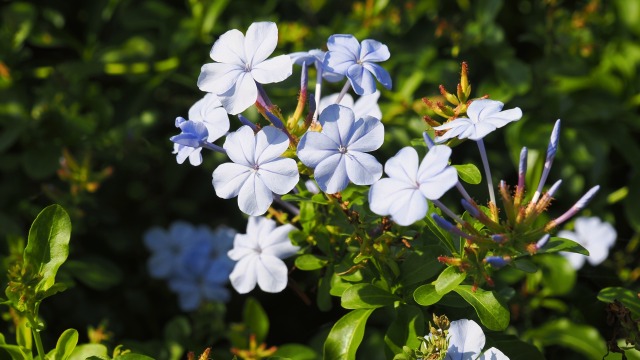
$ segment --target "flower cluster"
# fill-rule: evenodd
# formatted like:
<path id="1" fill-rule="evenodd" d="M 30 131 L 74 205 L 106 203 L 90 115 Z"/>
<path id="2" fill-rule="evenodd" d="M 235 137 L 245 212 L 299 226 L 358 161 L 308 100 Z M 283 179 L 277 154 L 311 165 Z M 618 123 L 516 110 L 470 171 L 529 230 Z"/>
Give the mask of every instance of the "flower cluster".
<path id="1" fill-rule="evenodd" d="M 183 221 L 176 221 L 166 230 L 156 227 L 149 229 L 144 235 L 144 243 L 151 253 L 147 266 L 149 272 L 152 277 L 166 280 L 171 290 L 178 294 L 180 307 L 185 311 L 196 310 L 203 301 L 216 301 L 225 302 L 229 300 L 230 294 L 226 287 L 234 263 L 226 254 L 231 248 L 235 231 L 227 227 L 222 226 L 214 230 L 204 226 L 197 227 Z"/>

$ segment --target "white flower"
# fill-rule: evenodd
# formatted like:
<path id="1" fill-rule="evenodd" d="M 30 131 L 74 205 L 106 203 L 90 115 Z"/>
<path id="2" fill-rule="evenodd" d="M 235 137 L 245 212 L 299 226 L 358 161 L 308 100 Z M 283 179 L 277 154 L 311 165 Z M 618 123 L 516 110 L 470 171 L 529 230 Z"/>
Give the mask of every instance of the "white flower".
<path id="1" fill-rule="evenodd" d="M 278 30 L 276 24 L 272 22 L 258 22 L 250 25 L 245 36 L 237 29 L 230 30 L 223 34 L 214 44 L 210 53 L 211 58 L 217 62 L 206 64 L 202 67 L 198 82 L 198 86 L 201 90 L 214 93 L 219 96 L 223 106 L 229 114 L 237 114 L 245 110 L 257 101 L 258 95 L 258 88 L 256 83 L 265 84 L 283 81 L 292 74 L 292 65 L 291 58 L 287 55 L 282 55 L 266 60 L 276 48 L 278 37 Z"/>
<path id="2" fill-rule="evenodd" d="M 382 165 L 371 155 L 367 153 L 378 149 L 384 141 L 384 126 L 378 119 L 368 116 L 356 120 L 353 111 L 345 106 L 335 104 L 328 107 L 320 115 L 319 120 L 322 126 L 322 132 L 308 132 L 303 135 L 298 145 L 298 156 L 302 163 L 309 167 L 314 168 L 314 177 L 319 186 L 325 193 L 332 194 L 344 190 L 350 181 L 358 185 L 370 185 L 380 178 L 382 174 Z"/>
<path id="3" fill-rule="evenodd" d="M 493 347 L 482 352 L 486 339 L 482 330 L 478 324 L 472 320 L 462 319 L 463 320 L 451 321 L 449 329 L 449 347 L 446 355 L 445 360 L 507 360 L 510 359 L 499 350 Z"/>
<path id="4" fill-rule="evenodd" d="M 382 113 L 377 103 L 381 93 L 377 90 L 372 94 L 368 95 L 364 95 L 358 98 L 358 100 L 354 102 L 353 97 L 349 94 L 345 94 L 340 103 L 342 105 L 351 108 L 353 111 L 356 119 L 362 118 L 366 116 L 370 116 L 380 120 L 382 120 Z M 335 104 L 339 94 L 337 93 L 321 98 L 318 109 L 320 113 L 327 107 L 332 104 Z"/>
<path id="5" fill-rule="evenodd" d="M 292 159 L 280 157 L 285 151 L 289 144 L 289 140 L 283 132 L 272 126 L 265 127 L 254 136 L 253 130 L 248 126 L 242 126 L 238 131 L 228 134 L 223 146 L 233 163 L 224 163 L 217 167 L 212 175 L 212 182 L 217 195 L 222 198 L 227 199 L 238 196 L 238 202 L 240 210 L 249 215 L 255 216 L 264 214 L 270 206 L 273 200 L 273 193 L 281 195 L 288 193 L 297 184 L 299 177 L 296 161 Z"/>
<path id="6" fill-rule="evenodd" d="M 602 221 L 596 217 L 580 217 L 575 220 L 574 226 L 575 232 L 564 230 L 558 232 L 558 237 L 565 238 L 575 241 L 587 249 L 590 255 L 586 256 L 575 253 L 561 252 L 561 254 L 567 258 L 576 271 L 581 268 L 584 264 L 585 259 L 593 266 L 599 265 L 607 258 L 609 250 L 614 244 L 617 236 L 616 231 L 611 224 Z"/>
<path id="7" fill-rule="evenodd" d="M 480 140 L 487 135 L 496 129 L 504 126 L 510 122 L 519 120 L 522 116 L 522 111 L 518 108 L 501 111 L 504 105 L 502 102 L 486 99 L 480 99 L 472 102 L 467 109 L 467 114 L 470 118 L 459 118 L 434 128 L 436 130 L 449 130 L 442 136 L 436 137 L 435 142 L 443 142 L 450 139 L 455 138 L 463 139 L 468 138 L 472 140 Z"/>
<path id="8" fill-rule="evenodd" d="M 243 294 L 250 292 L 257 283 L 261 290 L 272 293 L 280 292 L 286 287 L 288 280 L 288 268 L 281 259 L 283 259 L 295 254 L 300 248 L 291 244 L 288 235 L 295 227 L 289 224 L 276 227 L 275 221 L 262 217 L 250 217 L 248 223 L 246 234 L 236 234 L 234 241 L 234 248 L 228 252 L 228 256 L 237 262 L 230 276 L 231 283 L 238 293 Z"/>
<path id="9" fill-rule="evenodd" d="M 201 122 L 206 126 L 208 133 L 207 142 L 213 142 L 225 135 L 228 131 L 230 126 L 228 116 L 219 99 L 214 93 L 208 93 L 201 99 L 196 102 L 189 110 L 188 115 L 188 119 L 195 122 Z"/>
<path id="10" fill-rule="evenodd" d="M 369 194 L 369 201 L 371 210 L 378 215 L 391 215 L 393 220 L 400 225 L 407 226 L 425 217 L 428 210 L 427 199 L 436 200 L 458 182 L 456 169 L 448 165 L 448 161 L 451 154 L 451 149 L 443 144 L 432 147 L 420 164 L 416 150 L 411 147 L 406 147 L 402 149 L 393 157 L 386 162 L 384 171 L 390 177 L 381 179 L 371 186 Z"/>

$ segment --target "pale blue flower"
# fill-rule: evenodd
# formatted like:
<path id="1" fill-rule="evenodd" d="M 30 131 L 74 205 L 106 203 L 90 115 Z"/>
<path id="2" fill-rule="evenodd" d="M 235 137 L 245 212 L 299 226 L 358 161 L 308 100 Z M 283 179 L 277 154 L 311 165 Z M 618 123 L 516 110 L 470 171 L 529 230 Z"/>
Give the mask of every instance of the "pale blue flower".
<path id="1" fill-rule="evenodd" d="M 506 125 L 511 122 L 519 120 L 522 116 L 522 111 L 517 107 L 512 109 L 501 111 L 504 105 L 502 102 L 486 99 L 480 99 L 472 101 L 467 110 L 467 114 L 470 118 L 458 118 L 434 128 L 439 131 L 444 130 L 448 130 L 444 135 L 436 137 L 435 142 L 443 142 L 452 138 L 480 140 L 493 131 Z"/>
<path id="2" fill-rule="evenodd" d="M 451 321 L 448 332 L 449 334 L 449 346 L 446 355 L 445 360 L 506 360 L 510 359 L 500 351 L 494 347 L 490 348 L 483 352 L 482 350 L 486 342 L 486 338 L 480 326 L 475 321 L 466 319 Z"/>
<path id="3" fill-rule="evenodd" d="M 339 74 L 329 71 L 324 68 L 324 61 L 326 52 L 322 51 L 318 49 L 314 49 L 307 52 L 297 52 L 289 54 L 294 64 L 301 65 L 306 62 L 307 66 L 313 65 L 316 67 L 317 71 L 321 72 L 321 77 L 330 82 L 336 82 L 342 80 L 344 77 L 344 75 Z"/>
<path id="4" fill-rule="evenodd" d="M 581 245 L 589 251 L 589 255 L 587 256 L 581 254 L 565 252 L 561 252 L 569 261 L 574 269 L 578 270 L 584 265 L 585 259 L 593 266 L 596 266 L 603 262 L 608 256 L 609 250 L 614 244 L 617 236 L 617 232 L 611 224 L 604 222 L 597 217 L 578 217 L 574 223 L 574 231 L 563 230 L 558 232 L 558 237 L 565 238 L 575 241 Z"/>
<path id="5" fill-rule="evenodd" d="M 345 94 L 339 104 L 348 107 L 352 109 L 356 118 L 358 119 L 366 116 L 370 116 L 380 120 L 382 120 L 382 113 L 378 104 L 378 100 L 380 96 L 380 92 L 376 90 L 373 94 L 365 95 L 360 97 L 354 103 L 353 97 L 349 94 Z M 321 98 L 318 108 L 321 113 L 328 105 L 335 104 L 340 94 L 336 93 L 334 94 Z"/>
<path id="6" fill-rule="evenodd" d="M 254 289 L 257 283 L 262 291 L 273 293 L 281 292 L 286 286 L 288 282 L 288 268 L 281 259 L 294 255 L 300 248 L 291 244 L 288 234 L 296 228 L 289 224 L 276 227 L 275 221 L 262 217 L 249 217 L 246 234 L 237 234 L 234 240 L 233 249 L 228 252 L 228 256 L 237 262 L 229 277 L 232 285 L 238 293 L 243 294 L 247 293 Z"/>
<path id="7" fill-rule="evenodd" d="M 356 94 L 361 95 L 365 95 L 372 94 L 376 89 L 375 78 L 387 89 L 391 88 L 392 82 L 388 72 L 375 63 L 388 60 L 390 56 L 387 46 L 377 41 L 369 39 L 363 40 L 361 44 L 353 35 L 337 34 L 329 37 L 327 45 L 329 50 L 326 55 L 324 61 L 324 68 L 330 71 L 347 76 Z"/>
<path id="8" fill-rule="evenodd" d="M 308 132 L 303 135 L 298 145 L 297 151 L 299 159 L 308 167 L 315 168 L 314 177 L 320 188 L 326 193 L 332 194 L 344 190 L 350 181 L 358 185 L 370 185 L 380 178 L 382 174 L 382 166 L 372 155 L 365 153 L 378 149 L 384 141 L 384 126 L 378 119 L 368 116 L 356 120 L 353 111 L 345 106 L 335 104 L 326 108 L 320 115 L 319 120 L 322 127 L 322 132 Z"/>
<path id="9" fill-rule="evenodd" d="M 222 164 L 215 169 L 212 176 L 212 182 L 217 195 L 222 198 L 227 199 L 238 196 L 238 202 L 240 210 L 249 215 L 255 216 L 264 214 L 273 202 L 273 193 L 281 195 L 286 194 L 294 188 L 299 179 L 297 165 L 294 159 L 280 157 L 288 148 L 289 138 L 281 131 L 272 126 L 265 127 L 255 135 L 252 129 L 248 126 L 243 126 L 238 130 L 227 135 L 226 140 L 223 146 L 232 162 Z"/>
<path id="10" fill-rule="evenodd" d="M 185 311 L 195 310 L 204 301 L 214 301 L 225 302 L 229 300 L 230 293 L 226 286 L 228 282 L 228 277 L 233 267 L 233 261 L 227 256 L 227 252 L 231 249 L 234 237 L 236 233 L 233 229 L 222 226 L 213 231 L 204 225 L 194 229 L 192 242 L 179 257 L 179 266 L 174 274 L 168 279 L 169 287 L 172 291 L 178 294 L 180 308 Z"/>
<path id="11" fill-rule="evenodd" d="M 278 30 L 276 24 L 272 22 L 258 22 L 250 25 L 245 36 L 237 29 L 230 30 L 223 34 L 214 44 L 210 53 L 211 58 L 217 62 L 206 64 L 202 67 L 198 82 L 198 86 L 201 90 L 214 93 L 218 95 L 223 106 L 229 114 L 237 114 L 245 110 L 255 103 L 258 97 L 258 88 L 256 82 L 262 84 L 281 82 L 292 74 L 292 63 L 289 55 L 282 55 L 266 60 L 276 48 L 278 37 Z"/>
<path id="12" fill-rule="evenodd" d="M 152 277 L 161 279 L 165 279 L 176 273 L 180 265 L 180 258 L 185 250 L 188 249 L 195 240 L 195 229 L 191 224 L 181 221 L 176 221 L 170 227 L 168 231 L 158 227 L 154 227 L 150 229 L 144 234 L 143 241 L 146 247 L 151 251 L 151 255 L 147 263 L 149 272 Z"/>
<path id="13" fill-rule="evenodd" d="M 429 207 L 426 199 L 437 200 L 447 191 L 458 183 L 456 169 L 448 165 L 451 149 L 443 145 L 436 145 L 431 148 L 420 164 L 416 149 L 409 146 L 402 149 L 393 157 L 388 160 L 385 165 L 385 173 L 390 177 L 379 180 L 371 186 L 369 193 L 369 202 L 371 210 L 376 214 L 384 216 L 390 215 L 395 222 L 403 226 L 408 226 L 425 217 Z"/>
<path id="14" fill-rule="evenodd" d="M 189 121 L 202 122 L 207 129 L 208 133 L 207 141 L 212 143 L 226 134 L 230 127 L 228 115 L 218 97 L 212 93 L 207 93 L 203 98 L 199 100 L 189 109 L 188 116 Z"/>
<path id="15" fill-rule="evenodd" d="M 174 144 L 174 154 L 176 154 L 176 159 L 179 164 L 181 164 L 188 158 L 192 165 L 197 166 L 202 163 L 202 157 L 201 152 L 203 144 L 205 144 L 209 136 L 207 128 L 203 122 L 199 122 L 187 120 L 179 116 L 175 121 L 175 126 L 181 129 L 181 134 L 171 137 L 170 139 Z"/>

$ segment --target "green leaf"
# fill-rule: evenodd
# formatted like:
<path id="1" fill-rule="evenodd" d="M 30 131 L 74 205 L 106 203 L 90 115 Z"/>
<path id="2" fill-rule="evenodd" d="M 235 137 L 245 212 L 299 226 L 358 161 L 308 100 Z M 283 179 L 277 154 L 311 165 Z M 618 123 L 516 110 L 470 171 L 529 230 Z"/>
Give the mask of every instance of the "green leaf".
<path id="1" fill-rule="evenodd" d="M 77 344 L 79 335 L 77 330 L 73 329 L 68 329 L 63 332 L 59 338 L 55 349 L 54 356 L 53 360 L 64 360 L 68 359 L 71 355 Z"/>
<path id="2" fill-rule="evenodd" d="M 255 298 L 251 297 L 247 299 L 244 307 L 243 316 L 245 325 L 250 329 L 250 333 L 255 335 L 258 344 L 263 343 L 265 340 L 269 330 L 269 320 L 267 315 L 260 303 Z"/>
<path id="3" fill-rule="evenodd" d="M 537 256 L 535 261 L 539 263 L 542 270 L 542 278 L 545 288 L 550 292 L 549 295 L 564 295 L 570 292 L 573 288 L 576 281 L 577 273 L 569 261 L 564 257 L 559 254 L 550 254 L 543 256 Z"/>
<path id="4" fill-rule="evenodd" d="M 51 205 L 41 211 L 33 223 L 29 232 L 28 239 L 28 243 L 24 251 L 25 267 L 28 269 L 34 269 L 42 277 L 36 287 L 36 291 L 46 291 L 55 284 L 55 277 L 58 269 L 65 261 L 68 255 L 69 249 L 69 243 L 71 232 L 71 223 L 68 215 L 64 209 L 58 205 Z"/>
<path id="5" fill-rule="evenodd" d="M 574 324 L 567 319 L 562 318 L 557 320 L 551 321 L 536 329 L 527 331 L 523 335 L 523 339 L 531 339 L 539 343 L 543 346 L 556 345 L 567 347 L 583 354 L 587 359 L 596 360 L 602 359 L 607 352 L 607 348 L 604 340 L 596 329 L 590 326 Z"/>
<path id="6" fill-rule="evenodd" d="M 277 350 L 274 354 L 274 356 L 296 360 L 315 360 L 319 357 L 314 350 L 304 345 L 292 343 L 290 344 L 286 344 L 279 346 Z"/>
<path id="7" fill-rule="evenodd" d="M 588 256 L 589 254 L 588 250 L 581 245 L 571 240 L 563 238 L 555 237 L 551 237 L 549 241 L 543 248 L 538 251 L 538 253 L 552 253 L 562 251 L 572 252 Z"/>
<path id="8" fill-rule="evenodd" d="M 495 347 L 505 354 L 510 360 L 544 360 L 545 358 L 543 354 L 533 345 L 523 341 L 514 335 L 500 334 L 491 334 L 491 336 L 487 338 L 487 342 L 485 348 Z"/>
<path id="9" fill-rule="evenodd" d="M 513 261 L 512 265 L 516 268 L 524 272 L 529 273 L 535 273 L 538 269 L 535 263 L 529 259 L 527 258 L 520 258 Z"/>
<path id="10" fill-rule="evenodd" d="M 94 357 L 103 358 L 108 356 L 108 350 L 106 346 L 101 344 L 82 344 L 75 347 L 68 360 L 84 360 L 89 358 L 93 356 Z"/>
<path id="11" fill-rule="evenodd" d="M 16 326 L 16 338 L 17 344 L 23 348 L 28 349 L 32 349 L 33 340 L 32 337 L 32 330 L 28 324 L 28 319 L 25 317 L 21 317 L 18 326 Z"/>
<path id="12" fill-rule="evenodd" d="M 434 304 L 438 302 L 444 296 L 436 291 L 435 285 L 431 284 L 426 284 L 417 288 L 413 293 L 414 299 L 419 305 L 425 306 L 429 306 Z"/>
<path id="13" fill-rule="evenodd" d="M 460 285 L 453 290 L 464 298 L 476 311 L 483 325 L 485 325 L 488 329 L 496 331 L 503 331 L 509 324 L 510 318 L 510 314 L 506 306 L 500 302 L 492 291 L 486 291 L 479 288 L 474 291 L 472 290 L 472 286 L 466 285 Z"/>
<path id="14" fill-rule="evenodd" d="M 415 252 L 413 252 L 408 254 L 405 259 L 400 265 L 401 274 L 400 275 L 400 282 L 405 286 L 422 282 L 436 275 L 441 270 L 444 265 L 437 260 L 438 251 L 442 252 L 442 247 L 438 246 L 428 246 L 421 255 Z"/>
<path id="15" fill-rule="evenodd" d="M 355 284 L 346 289 L 342 295 L 341 302 L 342 307 L 349 309 L 373 309 L 393 304 L 396 301 L 400 300 L 398 297 L 376 286 L 368 284 Z"/>
<path id="16" fill-rule="evenodd" d="M 412 305 L 402 305 L 396 308 L 396 317 L 387 330 L 384 340 L 392 355 L 397 354 L 402 352 L 402 347 L 406 345 L 411 348 L 416 348 L 421 344 L 417 337 L 425 335 L 424 317 L 420 308 Z M 389 359 L 391 356 L 387 356 Z"/>
<path id="17" fill-rule="evenodd" d="M 348 313 L 336 322 L 332 328 L 324 344 L 323 351 L 323 360 L 351 360 L 356 358 L 355 356 L 357 349 L 363 338 L 366 322 L 368 318 L 375 309 L 358 309 Z"/>
<path id="18" fill-rule="evenodd" d="M 331 295 L 332 279 L 334 276 L 334 272 L 333 267 L 327 267 L 326 271 L 323 277 L 319 281 L 318 289 L 316 299 L 318 306 L 319 310 L 323 311 L 327 311 L 331 310 L 333 304 L 332 303 Z"/>
<path id="19" fill-rule="evenodd" d="M 623 305 L 629 309 L 636 317 L 640 317 L 640 299 L 637 292 L 625 288 L 619 287 L 610 287 L 602 289 L 597 296 L 598 300 L 609 303 L 612 303 L 616 300 L 620 301 Z"/>
<path id="20" fill-rule="evenodd" d="M 460 272 L 456 267 L 450 266 L 443 271 L 438 277 L 434 284 L 435 285 L 435 289 L 441 296 L 451 291 L 459 285 L 466 277 L 466 273 Z"/>
<path id="21" fill-rule="evenodd" d="M 320 269 L 324 267 L 328 262 L 328 260 L 322 257 L 317 256 L 312 254 L 305 254 L 298 256 L 295 260 L 295 266 L 301 270 L 310 271 Z"/>
<path id="22" fill-rule="evenodd" d="M 154 360 L 154 358 L 145 355 L 133 353 L 131 353 L 130 352 L 116 357 L 114 360 Z"/>
<path id="23" fill-rule="evenodd" d="M 456 169 L 461 180 L 467 183 L 475 185 L 478 184 L 482 181 L 482 176 L 480 170 L 473 164 L 466 164 L 462 165 L 452 165 Z"/>
<path id="24" fill-rule="evenodd" d="M 1 332 L 0 334 L 0 349 L 4 349 L 11 357 L 11 359 L 16 360 L 29 360 L 33 358 L 29 350 L 17 345 L 6 344 L 4 336 Z"/>
<path id="25" fill-rule="evenodd" d="M 122 279 L 122 271 L 115 265 L 111 262 L 102 258 L 95 257 L 85 259 L 68 261 L 65 266 L 65 269 L 71 272 L 73 276 L 87 286 L 97 290 L 106 290 L 120 283 Z"/>

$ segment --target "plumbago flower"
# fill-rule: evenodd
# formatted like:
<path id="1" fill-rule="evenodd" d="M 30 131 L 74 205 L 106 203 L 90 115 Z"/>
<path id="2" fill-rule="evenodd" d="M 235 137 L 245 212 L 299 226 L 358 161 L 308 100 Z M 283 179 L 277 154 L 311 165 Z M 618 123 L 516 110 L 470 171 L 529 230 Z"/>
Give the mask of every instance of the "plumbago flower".
<path id="1" fill-rule="evenodd" d="M 246 234 L 236 234 L 234 241 L 233 249 L 228 252 L 228 257 L 237 262 L 230 276 L 232 286 L 241 294 L 247 293 L 254 289 L 257 283 L 261 290 L 272 293 L 282 292 L 288 283 L 288 268 L 281 259 L 294 255 L 300 248 L 291 244 L 288 236 L 291 231 L 295 230 L 294 226 L 288 224 L 277 227 L 275 221 L 262 217 L 250 217 Z"/>
<path id="2" fill-rule="evenodd" d="M 378 104 L 378 100 L 380 96 L 380 92 L 376 90 L 375 92 L 369 95 L 360 96 L 354 103 L 353 97 L 348 94 L 344 95 L 339 104 L 348 107 L 352 109 L 356 118 L 358 119 L 366 116 L 370 116 L 380 120 L 382 120 L 382 113 Z M 330 104 L 335 104 L 340 94 L 336 93 L 322 98 L 319 103 L 318 107 L 320 112 L 327 108 Z"/>
<path id="3" fill-rule="evenodd" d="M 149 272 L 152 277 L 160 279 L 165 279 L 176 273 L 180 265 L 179 260 L 183 253 L 195 240 L 195 230 L 192 225 L 183 221 L 175 221 L 170 227 L 168 231 L 158 227 L 153 227 L 146 232 L 143 237 L 143 241 L 147 249 L 151 251 L 151 255 L 147 263 Z"/>
<path id="4" fill-rule="evenodd" d="M 390 56 L 387 46 L 377 41 L 369 39 L 363 40 L 361 44 L 353 35 L 337 34 L 329 37 L 327 45 L 329 50 L 324 59 L 324 68 L 335 73 L 345 75 L 348 79 L 356 94 L 361 95 L 366 95 L 374 93 L 376 89 L 375 78 L 387 89 L 391 89 L 392 83 L 389 73 L 376 63 L 388 60 Z"/>
<path id="5" fill-rule="evenodd" d="M 199 122 L 187 120 L 179 116 L 175 121 L 175 126 L 181 130 L 181 134 L 171 137 L 170 139 L 174 144 L 174 154 L 176 154 L 176 159 L 179 164 L 182 164 L 188 157 L 192 166 L 199 166 L 202 162 L 202 157 L 201 153 L 202 147 L 206 142 L 209 136 L 207 128 L 202 122 Z"/>
<path id="6" fill-rule="evenodd" d="M 213 94 L 209 93 L 193 105 L 188 111 L 189 121 L 179 116 L 176 120 L 175 125 L 182 130 L 182 134 L 169 138 L 174 144 L 174 154 L 177 154 L 176 159 L 179 164 L 183 164 L 187 157 L 192 165 L 197 166 L 202 163 L 202 157 L 201 153 L 202 147 L 207 145 L 207 142 L 212 143 L 226 134 L 230 127 L 228 116 L 218 98 Z"/>
<path id="7" fill-rule="evenodd" d="M 431 148 L 421 163 L 419 164 L 418 155 L 415 149 L 411 147 L 406 147 L 401 150 L 385 164 L 385 172 L 389 177 L 378 181 L 371 186 L 369 193 L 369 202 L 371 210 L 375 213 L 383 216 L 390 215 L 395 222 L 403 226 L 408 226 L 425 217 L 428 210 L 427 200 L 437 200 L 447 191 L 458 183 L 457 170 L 447 164 L 452 150 L 443 144 Z"/>
<path id="8" fill-rule="evenodd" d="M 353 111 L 345 106 L 335 104 L 328 107 L 320 115 L 319 120 L 322 126 L 322 132 L 306 132 L 301 139 L 297 148 L 298 158 L 308 167 L 315 168 L 314 176 L 319 186 L 325 193 L 332 194 L 342 191 L 350 181 L 358 185 L 370 185 L 380 178 L 382 174 L 382 166 L 372 155 L 365 153 L 378 149 L 384 141 L 384 127 L 378 119 L 368 116 L 356 120 Z"/>
<path id="9" fill-rule="evenodd" d="M 562 238 L 566 238 L 577 242 L 589 251 L 589 256 L 573 253 L 561 252 L 570 262 L 574 269 L 578 270 L 584 265 L 585 259 L 593 266 L 597 266 L 607 258 L 609 250 L 614 244 L 617 236 L 617 232 L 611 224 L 603 221 L 596 217 L 580 217 L 575 220 L 574 227 L 574 231 L 563 230 L 558 232 L 558 236 Z"/>
<path id="10" fill-rule="evenodd" d="M 212 175 L 212 182 L 217 196 L 226 199 L 238 196 L 238 202 L 240 210 L 249 215 L 255 216 L 264 214 L 273 201 L 273 193 L 281 195 L 293 190 L 299 179 L 298 169 L 295 160 L 281 157 L 289 145 L 289 140 L 283 132 L 271 126 L 265 127 L 256 134 L 249 126 L 242 126 L 238 131 L 228 134 L 223 146 L 232 162 L 222 164 L 215 169 Z"/>
<path id="11" fill-rule="evenodd" d="M 448 130 L 444 135 L 436 137 L 435 142 L 443 142 L 450 139 L 455 138 L 463 139 L 468 138 L 472 140 L 480 140 L 493 131 L 506 125 L 511 122 L 519 120 L 522 116 L 522 111 L 518 108 L 501 111 L 504 105 L 502 102 L 486 99 L 473 100 L 466 111 L 469 118 L 458 118 L 439 126 L 433 128 L 439 131 Z"/>
<path id="12" fill-rule="evenodd" d="M 250 25 L 245 36 L 237 29 L 230 30 L 223 34 L 214 44 L 210 53 L 211 58 L 217 62 L 206 64 L 202 67 L 197 86 L 203 91 L 214 93 L 218 95 L 225 110 L 230 114 L 237 114 L 245 110 L 255 103 L 258 98 L 258 84 L 265 84 L 283 81 L 292 74 L 292 65 L 291 58 L 287 55 L 282 55 L 266 60 L 276 48 L 278 37 L 278 30 L 276 24 L 272 22 L 258 22 Z"/>
<path id="13" fill-rule="evenodd" d="M 462 320 L 452 321 L 449 328 L 449 345 L 445 360 L 471 360 L 475 359 L 482 360 L 508 360 L 509 358 L 500 351 L 494 347 L 490 348 L 483 352 L 482 350 L 485 344 L 486 338 L 480 326 L 474 320 L 463 319 Z"/>

